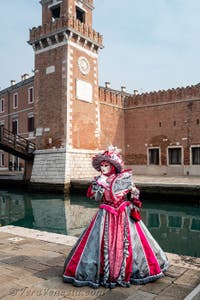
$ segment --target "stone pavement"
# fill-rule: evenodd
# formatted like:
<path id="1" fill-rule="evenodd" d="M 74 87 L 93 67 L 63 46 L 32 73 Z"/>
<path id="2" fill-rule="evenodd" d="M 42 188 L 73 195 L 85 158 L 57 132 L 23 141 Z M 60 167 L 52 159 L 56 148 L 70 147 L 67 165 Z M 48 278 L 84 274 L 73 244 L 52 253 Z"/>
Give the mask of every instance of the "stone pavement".
<path id="1" fill-rule="evenodd" d="M 162 185 L 175 186 L 196 186 L 200 187 L 200 176 L 162 176 L 138 175 L 134 175 L 134 182 L 141 185 L 142 184 L 156 185 L 158 184 L 162 186 Z"/>
<path id="2" fill-rule="evenodd" d="M 163 186 L 174 186 L 181 187 L 185 186 L 192 187 L 200 187 L 200 175 L 198 176 L 167 176 L 161 175 L 141 175 L 133 174 L 134 183 L 141 186 L 146 185 L 152 186 L 156 185 Z M 88 179 L 72 179 L 72 183 L 79 184 L 77 183 L 82 184 L 82 182 L 84 182 L 88 184 L 91 182 L 91 178 L 86 178 Z"/>
<path id="3" fill-rule="evenodd" d="M 12 226 L 0 227 L 0 299 L 7 300 L 40 300 L 38 299 L 47 300 L 94 300 L 109 300 L 113 299 L 118 300 L 153 300 L 179 300 L 183 299 L 188 300 L 195 300 L 200 299 L 200 258 L 187 257 L 171 254 L 167 254 L 169 258 L 171 265 L 166 273 L 166 276 L 154 282 L 139 286 L 133 285 L 129 288 L 118 287 L 112 290 L 101 287 L 98 289 L 92 289 L 88 287 L 75 287 L 70 284 L 62 282 L 62 272 L 65 258 L 77 238 L 73 237 Z"/>

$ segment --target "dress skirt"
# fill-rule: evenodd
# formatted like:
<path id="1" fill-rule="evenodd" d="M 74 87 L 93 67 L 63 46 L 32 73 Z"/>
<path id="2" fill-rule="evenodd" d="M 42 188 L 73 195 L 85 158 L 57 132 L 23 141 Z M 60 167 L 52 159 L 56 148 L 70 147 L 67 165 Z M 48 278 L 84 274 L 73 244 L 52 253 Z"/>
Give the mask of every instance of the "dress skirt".
<path id="1" fill-rule="evenodd" d="M 130 205 L 121 205 L 117 212 L 112 206 L 103 205 L 98 211 L 88 226 L 79 238 L 66 260 L 64 268 L 63 279 L 65 282 L 69 282 L 77 286 L 83 286 L 87 285 L 97 289 L 100 285 L 111 288 L 115 287 L 116 285 L 125 286 L 132 284 L 144 284 L 155 280 L 163 276 L 163 272 L 168 268 L 168 260 L 165 254 L 146 227 L 142 220 L 136 221 L 130 217 Z"/>

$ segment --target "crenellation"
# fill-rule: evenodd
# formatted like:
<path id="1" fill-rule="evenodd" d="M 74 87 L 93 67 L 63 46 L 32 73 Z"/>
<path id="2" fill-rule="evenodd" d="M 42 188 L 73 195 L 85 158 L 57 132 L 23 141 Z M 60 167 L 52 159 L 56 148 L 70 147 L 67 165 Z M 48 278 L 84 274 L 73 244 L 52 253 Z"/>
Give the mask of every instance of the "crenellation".
<path id="1" fill-rule="evenodd" d="M 48 23 L 44 23 L 44 24 L 37 27 L 33 27 L 30 31 L 30 38 L 29 43 L 32 44 L 37 40 L 46 38 L 53 34 L 61 32 L 65 32 L 69 29 L 73 30 L 78 33 L 79 33 L 100 45 L 102 48 L 103 37 L 100 33 L 97 32 L 89 26 L 88 25 L 81 22 L 73 16 L 71 15 L 66 16 L 62 16 L 61 18 L 54 20 L 56 21 L 51 21 Z M 64 34 L 63 37 L 64 39 Z"/>
<path id="2" fill-rule="evenodd" d="M 121 91 L 113 90 L 109 88 L 103 87 L 99 87 L 99 101 L 103 103 L 103 102 L 109 104 L 109 105 L 118 106 L 122 108 L 123 108 L 126 97 L 130 94 L 122 92 Z"/>
<path id="3" fill-rule="evenodd" d="M 179 87 L 175 89 L 174 88 L 166 90 L 160 90 L 156 92 L 152 92 L 139 94 L 130 96 L 127 98 L 129 99 L 124 102 L 125 104 L 125 108 L 134 107 L 139 105 L 139 106 L 155 104 L 159 104 L 176 101 L 181 100 L 183 101 L 187 99 L 196 98 L 200 97 L 200 86 L 198 85 L 194 85 L 196 86 Z"/>

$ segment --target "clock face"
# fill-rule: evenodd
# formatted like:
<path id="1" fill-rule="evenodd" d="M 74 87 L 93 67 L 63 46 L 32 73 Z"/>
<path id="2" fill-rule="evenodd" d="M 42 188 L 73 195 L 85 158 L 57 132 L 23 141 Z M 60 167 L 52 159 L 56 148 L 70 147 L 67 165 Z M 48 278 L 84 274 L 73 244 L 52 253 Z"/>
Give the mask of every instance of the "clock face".
<path id="1" fill-rule="evenodd" d="M 78 63 L 79 69 L 81 73 L 85 75 L 89 73 L 90 70 L 90 66 L 88 61 L 85 57 L 81 56 L 80 58 L 79 56 Z"/>

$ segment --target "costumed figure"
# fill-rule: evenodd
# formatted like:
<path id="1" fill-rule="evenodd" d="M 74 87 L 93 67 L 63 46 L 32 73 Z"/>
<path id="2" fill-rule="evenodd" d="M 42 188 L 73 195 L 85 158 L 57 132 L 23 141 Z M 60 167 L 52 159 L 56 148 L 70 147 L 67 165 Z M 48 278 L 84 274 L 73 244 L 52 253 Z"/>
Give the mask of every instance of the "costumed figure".
<path id="1" fill-rule="evenodd" d="M 133 182 L 131 170 L 122 170 L 123 163 L 120 155 L 115 147 L 110 147 L 104 153 L 100 153 L 93 157 L 92 164 L 95 169 L 100 172 L 100 175 L 96 176 L 88 190 L 87 195 L 90 198 L 100 202 L 99 210 L 93 218 L 89 225 L 84 231 L 71 251 L 65 262 L 63 277 L 63 281 L 72 283 L 76 286 L 83 286 L 88 285 L 97 289 L 100 285 L 111 288 L 117 285 L 127 287 L 131 284 L 144 284 L 155 280 L 163 276 L 163 272 L 168 268 L 168 260 L 165 254 L 141 220 L 139 208 L 143 205 L 139 199 L 139 191 L 135 186 Z"/>

